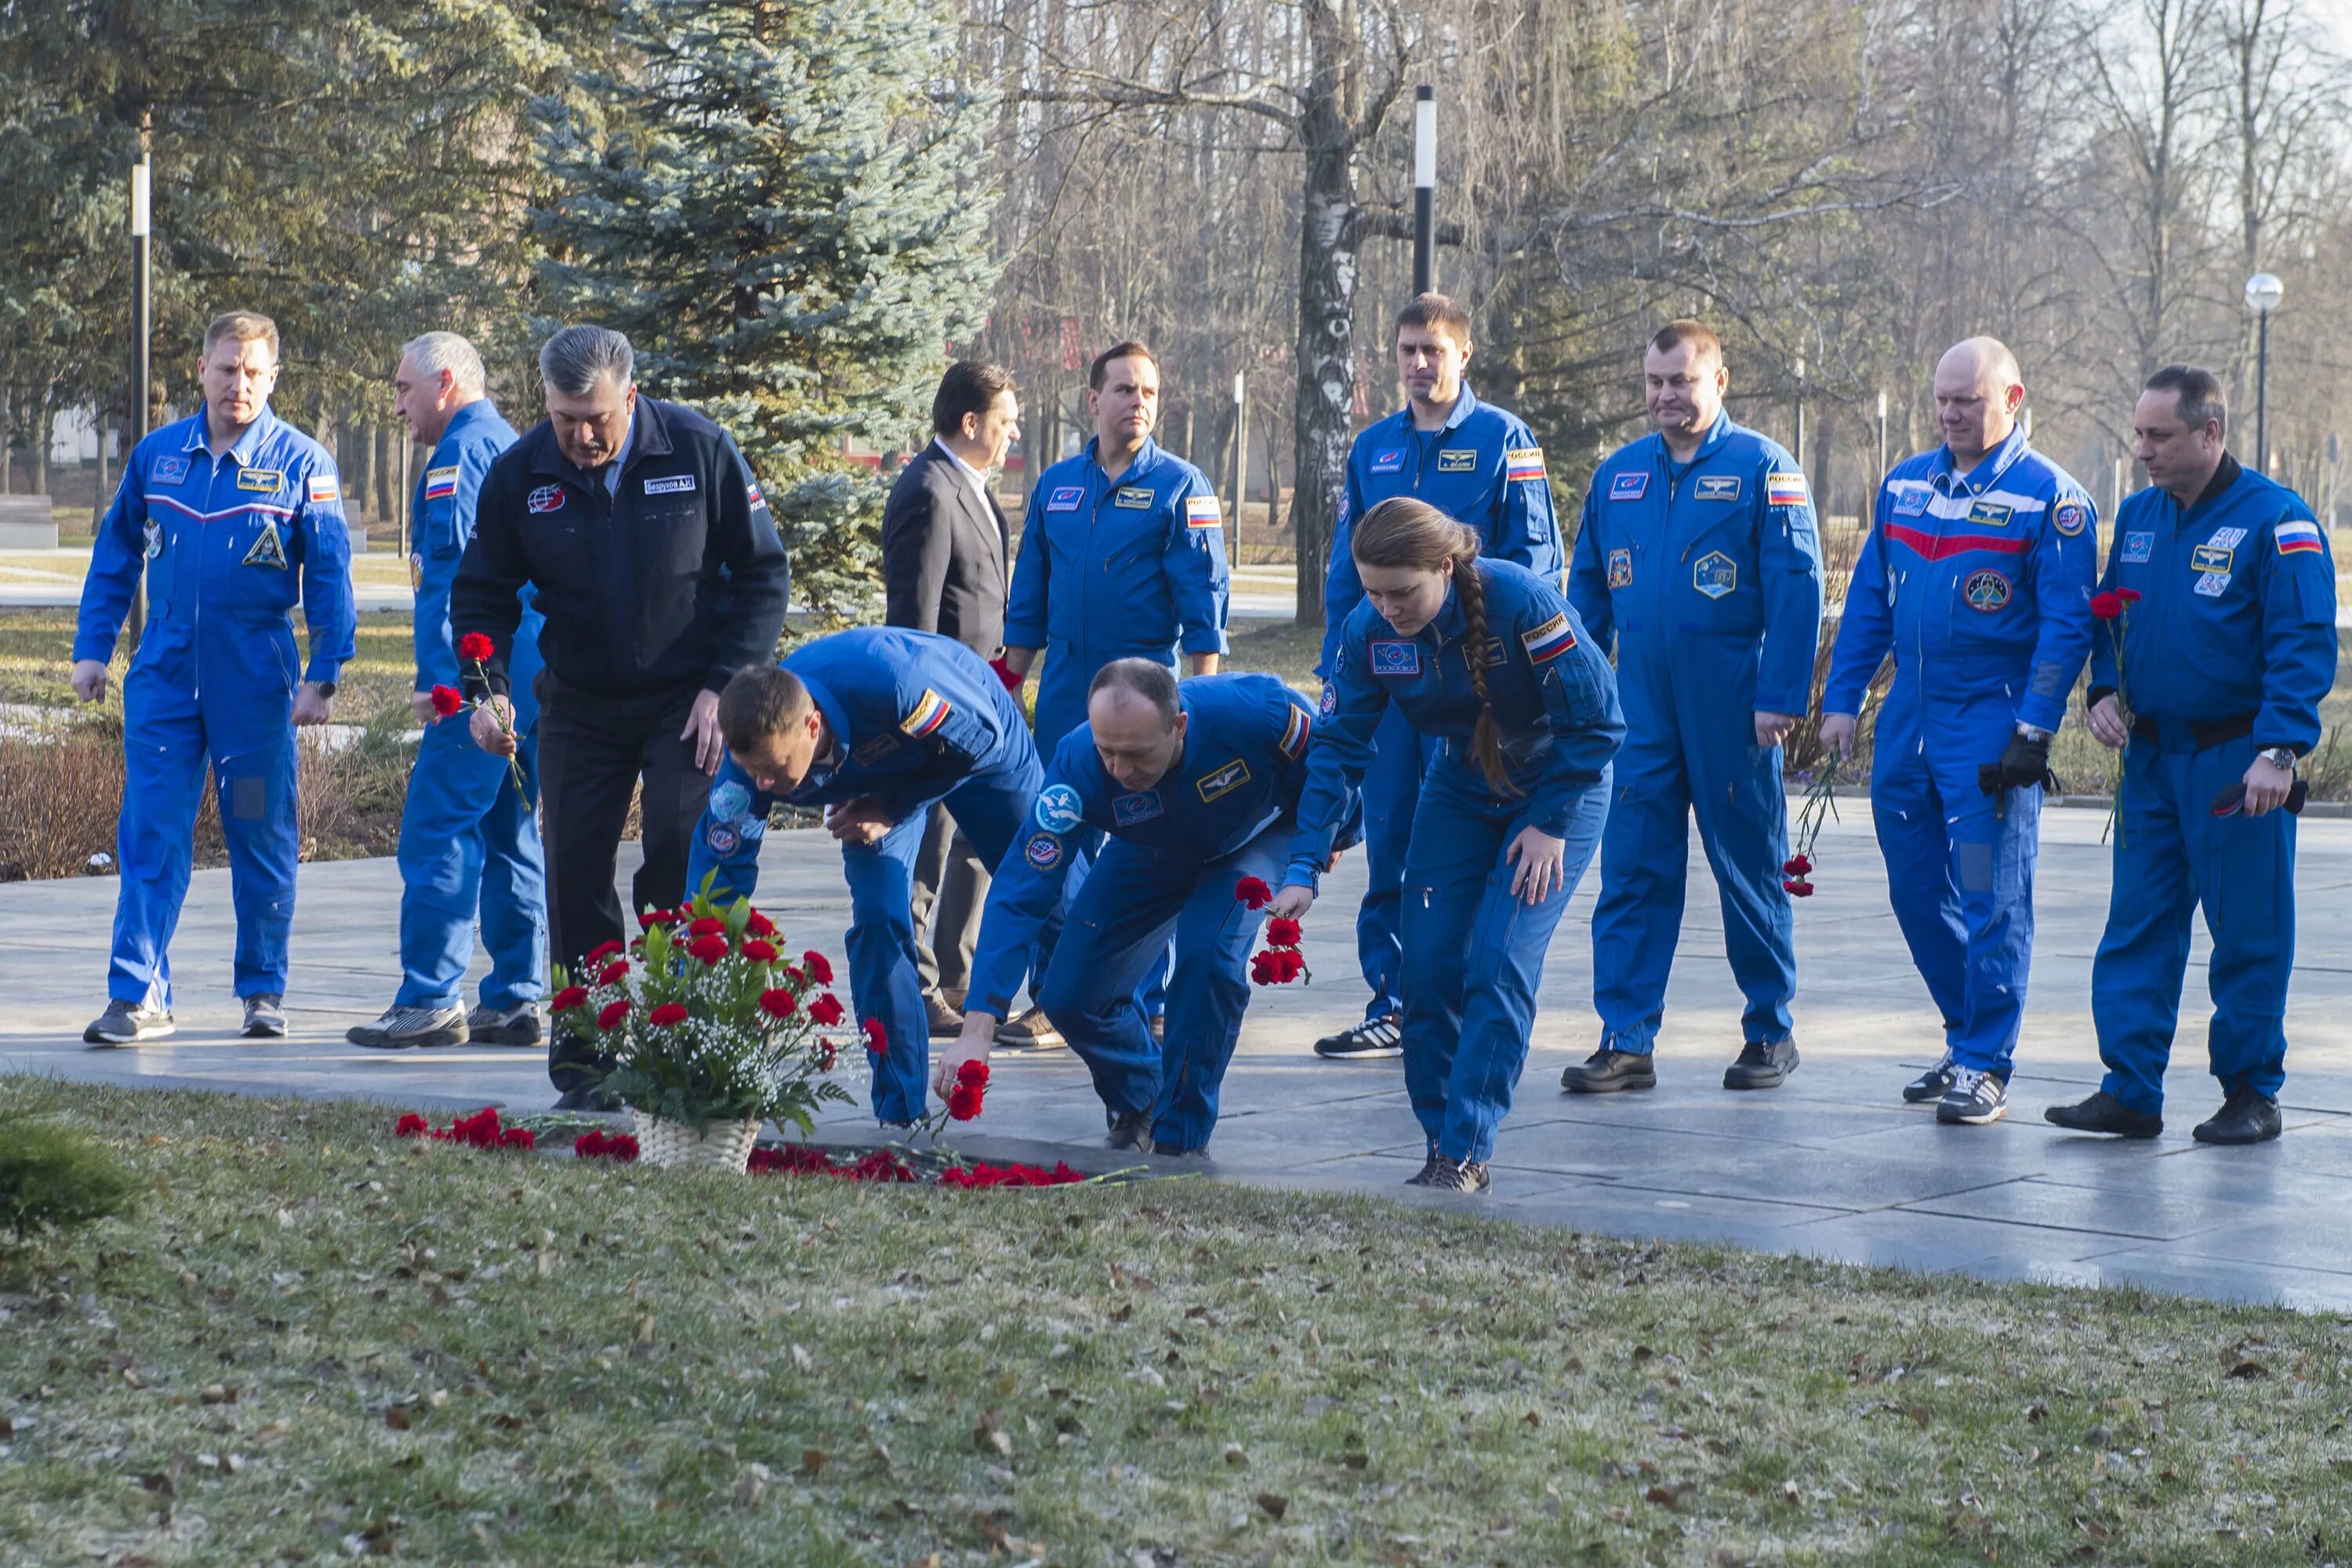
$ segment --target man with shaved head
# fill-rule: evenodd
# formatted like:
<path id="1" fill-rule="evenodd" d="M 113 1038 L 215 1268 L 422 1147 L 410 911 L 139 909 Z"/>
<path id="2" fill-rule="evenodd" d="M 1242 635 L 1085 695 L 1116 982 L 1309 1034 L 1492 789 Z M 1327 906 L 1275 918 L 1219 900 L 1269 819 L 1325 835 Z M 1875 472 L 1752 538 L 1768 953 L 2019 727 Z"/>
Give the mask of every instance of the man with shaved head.
<path id="1" fill-rule="evenodd" d="M 2026 395 L 2014 354 L 1997 340 L 1979 337 L 1954 345 L 1937 363 L 1932 389 L 1944 446 L 1899 463 L 1881 484 L 1873 525 L 1853 572 L 1822 703 L 1822 740 L 1841 757 L 1852 755 L 1865 692 L 1891 653 L 1895 673 L 1875 719 L 1871 802 L 1896 918 L 1944 1023 L 1942 1058 L 1903 1090 L 1906 1102 L 1936 1101 L 1938 1121 L 1976 1125 L 2000 1119 L 2024 1003 L 2032 935 L 2032 888 L 2050 743 L 2089 648 L 2096 530 L 2090 497 L 2070 476 L 2030 447 L 2017 420 Z"/>

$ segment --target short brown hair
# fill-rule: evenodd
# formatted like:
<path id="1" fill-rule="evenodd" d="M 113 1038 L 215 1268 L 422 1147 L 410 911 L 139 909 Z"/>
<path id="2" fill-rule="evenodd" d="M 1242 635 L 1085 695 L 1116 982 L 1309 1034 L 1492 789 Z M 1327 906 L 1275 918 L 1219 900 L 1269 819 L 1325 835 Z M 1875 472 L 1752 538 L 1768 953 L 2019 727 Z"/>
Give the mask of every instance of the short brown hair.
<path id="1" fill-rule="evenodd" d="M 215 317 L 206 328 L 201 347 L 206 359 L 218 341 L 226 338 L 238 342 L 261 341 L 268 343 L 273 361 L 280 356 L 280 341 L 278 328 L 271 319 L 257 312 L 232 310 Z"/>
<path id="2" fill-rule="evenodd" d="M 1088 700 L 1107 689 L 1120 689 L 1133 694 L 1153 706 L 1167 729 L 1172 731 L 1181 710 L 1176 674 L 1171 668 L 1145 658 L 1124 658 L 1109 661 L 1097 671 L 1088 688 Z"/>
<path id="3" fill-rule="evenodd" d="M 2176 395 L 2178 415 L 2187 427 L 2196 429 L 2211 423 L 2224 435 L 2228 428 L 2228 412 L 2225 394 L 2220 377 L 2203 367 L 2175 363 L 2158 369 L 2144 384 L 2145 392 L 2170 392 Z"/>
<path id="4" fill-rule="evenodd" d="M 1155 354 L 1144 342 L 1133 340 L 1125 340 L 1114 344 L 1096 356 L 1089 368 L 1088 382 L 1089 390 L 1099 392 L 1103 384 L 1108 364 L 1115 360 L 1129 357 L 1140 358 L 1152 364 L 1156 372 L 1160 367 Z"/>
<path id="5" fill-rule="evenodd" d="M 1694 360 L 1711 359 L 1719 365 L 1724 362 L 1719 338 L 1708 326 L 1695 319 L 1682 318 L 1668 321 L 1653 335 L 1647 345 L 1649 350 L 1665 353 L 1685 343 L 1694 345 Z"/>
<path id="6" fill-rule="evenodd" d="M 1471 342 L 1471 323 L 1467 311 L 1448 296 L 1433 291 L 1420 294 L 1406 304 L 1396 318 L 1391 335 L 1408 326 L 1416 326 L 1450 334 L 1460 345 Z"/>
<path id="7" fill-rule="evenodd" d="M 986 416 L 999 396 L 1016 388 L 1013 374 L 1002 366 L 991 363 L 960 360 L 949 365 L 936 392 L 932 408 L 933 431 L 940 435 L 959 434 L 965 415 Z"/>
<path id="8" fill-rule="evenodd" d="M 755 665 L 738 671 L 720 692 L 718 717 L 724 741 L 730 752 L 740 752 L 783 733 L 804 720 L 814 704 L 806 688 L 793 672 L 773 665 Z"/>

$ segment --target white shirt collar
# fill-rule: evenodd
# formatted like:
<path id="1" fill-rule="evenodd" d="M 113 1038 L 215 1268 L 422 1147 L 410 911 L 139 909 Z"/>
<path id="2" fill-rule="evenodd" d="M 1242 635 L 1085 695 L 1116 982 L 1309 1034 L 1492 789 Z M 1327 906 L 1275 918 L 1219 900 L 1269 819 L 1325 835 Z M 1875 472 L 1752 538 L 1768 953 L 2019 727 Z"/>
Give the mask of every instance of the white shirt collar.
<path id="1" fill-rule="evenodd" d="M 950 460 L 962 472 L 976 489 L 982 503 L 983 511 L 989 510 L 990 492 L 987 476 L 964 459 L 943 441 L 935 437 L 933 445 Z"/>

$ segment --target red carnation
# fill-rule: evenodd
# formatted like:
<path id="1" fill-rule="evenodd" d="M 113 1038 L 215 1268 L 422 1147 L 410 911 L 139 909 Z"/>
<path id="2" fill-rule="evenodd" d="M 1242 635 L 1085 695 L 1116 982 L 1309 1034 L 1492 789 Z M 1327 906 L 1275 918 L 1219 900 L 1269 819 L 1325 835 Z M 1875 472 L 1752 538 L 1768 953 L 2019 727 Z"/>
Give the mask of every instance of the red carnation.
<path id="1" fill-rule="evenodd" d="M 797 1009 L 797 1001 L 791 991 L 780 988 L 763 990 L 759 999 L 759 1005 L 761 1010 L 772 1017 L 782 1019 L 790 1017 Z"/>
<path id="2" fill-rule="evenodd" d="M 868 1049 L 877 1056 L 886 1056 L 888 1048 L 887 1029 L 879 1018 L 866 1018 L 862 1025 Z"/>
<path id="3" fill-rule="evenodd" d="M 713 934 L 696 937 L 688 945 L 688 952 L 709 966 L 714 965 L 729 954 L 730 947 L 724 936 Z"/>
<path id="4" fill-rule="evenodd" d="M 1295 947 L 1301 939 L 1301 926 L 1297 921 L 1281 917 L 1271 917 L 1266 925 L 1266 940 L 1270 945 L 1277 947 Z"/>
<path id="5" fill-rule="evenodd" d="M 812 949 L 803 954 L 803 963 L 809 977 L 821 985 L 832 983 L 835 977 L 833 968 L 824 955 Z"/>
<path id="6" fill-rule="evenodd" d="M 836 1059 L 836 1047 L 831 1040 L 820 1038 L 821 1054 L 819 1059 L 819 1071 L 828 1073 L 833 1069 Z"/>
<path id="7" fill-rule="evenodd" d="M 762 913 L 755 910 L 749 913 L 746 921 L 746 931 L 751 935 L 764 937 L 775 935 L 778 930 L 772 921 Z"/>
<path id="8" fill-rule="evenodd" d="M 618 1000 L 608 1005 L 599 1012 L 597 1022 L 601 1031 L 608 1033 L 617 1029 L 629 1017 L 632 1005 L 626 1000 Z"/>
<path id="9" fill-rule="evenodd" d="M 1812 864 L 1808 857 L 1801 853 L 1791 857 L 1784 862 L 1783 872 L 1790 877 L 1803 877 L 1812 869 Z"/>
<path id="10" fill-rule="evenodd" d="M 990 1079 L 990 1067 L 984 1060 L 974 1058 L 964 1061 L 959 1068 L 956 1080 L 959 1085 L 971 1087 L 979 1089 L 984 1089 Z"/>
<path id="11" fill-rule="evenodd" d="M 718 917 L 707 916 L 692 920 L 688 928 L 689 935 L 698 937 L 720 933 L 725 930 L 725 922 Z"/>
<path id="12" fill-rule="evenodd" d="M 1801 898 L 1811 897 L 1814 890 L 1812 885 L 1801 878 L 1784 879 L 1783 885 L 1784 890 L 1794 897 Z"/>
<path id="13" fill-rule="evenodd" d="M 429 1131 L 429 1123 L 420 1114 L 407 1113 L 399 1118 L 395 1127 L 395 1136 L 402 1138 L 413 1139 L 423 1135 Z"/>
<path id="14" fill-rule="evenodd" d="M 1262 909 L 1273 899 L 1273 891 L 1264 880 L 1255 876 L 1244 876 L 1236 882 L 1235 899 L 1252 910 Z"/>
<path id="15" fill-rule="evenodd" d="M 594 964 L 607 958 L 619 956 L 626 950 L 619 941 L 608 941 L 588 952 L 583 959 L 583 964 Z"/>
<path id="16" fill-rule="evenodd" d="M 566 986 L 555 994 L 551 1002 L 551 1011 L 559 1014 L 585 1005 L 588 1000 L 588 993 L 584 987 L 574 984 Z"/>
<path id="17" fill-rule="evenodd" d="M 430 690 L 431 704 L 437 716 L 449 717 L 460 711 L 464 705 L 463 696 L 456 688 L 436 684 Z"/>
<path id="18" fill-rule="evenodd" d="M 807 1005 L 809 1016 L 820 1026 L 832 1026 L 840 1023 L 845 1016 L 845 1009 L 834 995 L 827 992 Z"/>
<path id="19" fill-rule="evenodd" d="M 495 646 L 491 638 L 484 633 L 467 633 L 459 640 L 458 650 L 462 658 L 478 662 L 486 661 L 495 654 Z"/>
<path id="20" fill-rule="evenodd" d="M 764 963 L 774 963 L 780 957 L 777 949 L 770 942 L 761 940 L 753 939 L 746 942 L 741 949 L 743 957 L 751 961 Z"/>
<path id="21" fill-rule="evenodd" d="M 1279 983 L 1274 964 L 1274 952 L 1265 952 L 1254 956 L 1251 962 L 1251 977 L 1254 983 L 1262 985 Z"/>
<path id="22" fill-rule="evenodd" d="M 958 1121 L 970 1121 L 982 1112 L 983 1092 L 980 1087 L 960 1082 L 950 1092 L 948 1102 L 950 1117 Z"/>
<path id="23" fill-rule="evenodd" d="M 629 968 L 625 961 L 617 959 L 605 966 L 599 973 L 597 983 L 601 985 L 611 985 L 618 983 L 626 977 Z"/>
<path id="24" fill-rule="evenodd" d="M 647 910 L 639 916 L 641 929 L 649 931 L 658 926 L 665 926 L 675 922 L 676 917 L 674 911 L 664 910 Z"/>
<path id="25" fill-rule="evenodd" d="M 2118 587 L 2113 591 L 2114 596 L 2120 602 L 2126 605 L 2139 602 L 2144 596 L 2141 591 L 2127 587 Z"/>
<path id="26" fill-rule="evenodd" d="M 2090 603 L 2091 611 L 2095 618 L 2101 620 L 2116 620 L 2123 615 L 2125 602 L 2116 591 L 2106 591 L 2093 595 Z"/>
<path id="27" fill-rule="evenodd" d="M 688 1010 L 684 1005 L 673 1002 L 661 1005 L 653 1009 L 649 1016 L 649 1022 L 656 1027 L 669 1027 L 685 1022 L 689 1016 Z"/>

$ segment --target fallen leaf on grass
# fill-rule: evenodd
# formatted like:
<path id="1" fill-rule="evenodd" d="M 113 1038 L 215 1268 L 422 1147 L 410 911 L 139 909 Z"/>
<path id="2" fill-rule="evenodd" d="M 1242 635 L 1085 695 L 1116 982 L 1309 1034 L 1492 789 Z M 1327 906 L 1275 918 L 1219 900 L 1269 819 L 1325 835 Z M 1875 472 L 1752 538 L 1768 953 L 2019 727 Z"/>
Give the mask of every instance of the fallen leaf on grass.
<path id="1" fill-rule="evenodd" d="M 828 1456 L 821 1450 L 813 1447 L 804 1449 L 802 1458 L 802 1468 L 804 1474 L 812 1479 L 817 1478 L 828 1460 Z"/>
<path id="2" fill-rule="evenodd" d="M 2267 1378 L 2269 1374 L 2267 1367 L 2256 1361 L 2249 1359 L 2237 1362 L 2227 1373 L 2228 1378 L 2251 1381 Z"/>
<path id="3" fill-rule="evenodd" d="M 1645 1500 L 1653 1504 L 1669 1509 L 1678 1509 L 1684 1500 L 1695 1489 L 1693 1484 L 1685 1482 L 1673 1485 L 1661 1484 L 1651 1486 L 1644 1494 Z"/>
<path id="4" fill-rule="evenodd" d="M 1279 1521 L 1285 1517 L 1288 1505 L 1287 1497 L 1271 1492 L 1260 1492 L 1255 1500 L 1260 1509 L 1275 1521 Z"/>

